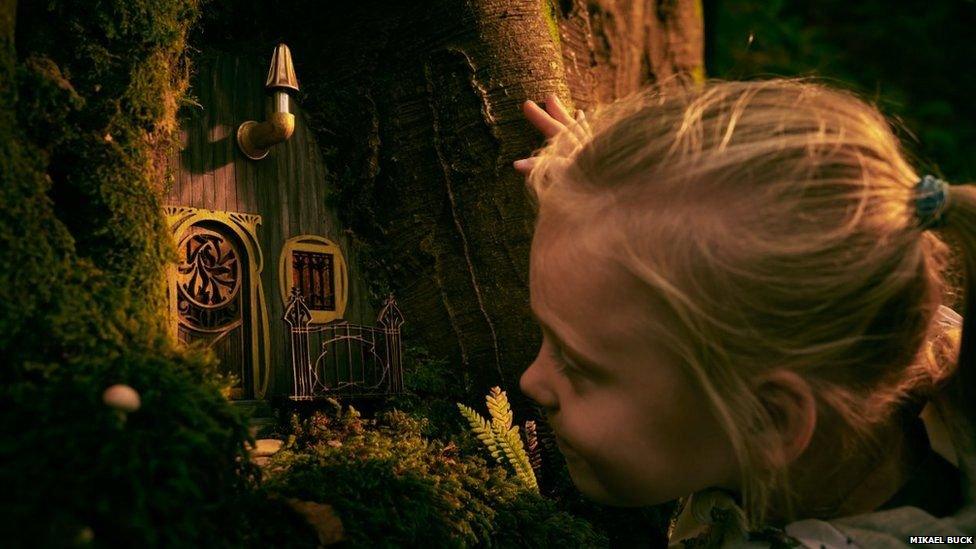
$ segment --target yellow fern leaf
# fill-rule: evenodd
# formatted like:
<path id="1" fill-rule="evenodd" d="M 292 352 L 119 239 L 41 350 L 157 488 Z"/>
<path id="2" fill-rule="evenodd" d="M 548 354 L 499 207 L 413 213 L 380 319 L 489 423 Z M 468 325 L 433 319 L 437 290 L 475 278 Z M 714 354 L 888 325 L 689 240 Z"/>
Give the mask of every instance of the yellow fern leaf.
<path id="1" fill-rule="evenodd" d="M 494 459 L 499 463 L 507 461 L 514 470 L 517 478 L 528 488 L 538 492 L 538 486 L 535 473 L 519 432 L 519 426 L 512 426 L 513 416 L 507 394 L 498 387 L 493 387 L 485 398 L 492 421 L 483 417 L 473 409 L 457 402 L 458 408 L 471 427 L 472 431 L 488 449 Z"/>
<path id="2" fill-rule="evenodd" d="M 497 447 L 496 436 L 489 421 L 481 416 L 477 411 L 460 403 L 456 403 L 462 415 L 468 422 L 472 431 L 476 436 L 487 448 L 498 463 L 502 463 L 501 454 Z"/>
<path id="3" fill-rule="evenodd" d="M 480 434 L 485 419 L 473 409 L 461 403 L 456 403 L 462 416 L 467 420 L 472 429 L 476 434 Z"/>
<path id="4" fill-rule="evenodd" d="M 506 393 L 496 386 L 492 388 L 489 394 L 486 398 L 487 405 L 492 419 L 492 424 L 497 426 L 501 429 L 507 429 L 511 427 L 513 418 L 509 402 Z"/>
<path id="5" fill-rule="evenodd" d="M 522 442 L 517 425 L 506 430 L 496 429 L 493 424 L 493 428 L 499 448 L 503 451 L 506 458 L 515 471 L 517 477 L 529 488 L 535 491 L 539 491 L 534 472 L 532 468 Z"/>

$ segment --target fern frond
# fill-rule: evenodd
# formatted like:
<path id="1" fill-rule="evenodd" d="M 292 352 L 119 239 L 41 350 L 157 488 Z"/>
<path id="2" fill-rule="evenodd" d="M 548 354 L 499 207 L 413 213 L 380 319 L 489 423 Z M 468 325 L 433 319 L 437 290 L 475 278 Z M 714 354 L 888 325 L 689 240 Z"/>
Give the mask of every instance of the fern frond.
<path id="1" fill-rule="evenodd" d="M 542 458 L 537 434 L 535 421 L 529 420 L 524 423 L 524 427 L 526 446 L 526 451 L 529 457 L 529 462 L 536 476 L 537 480 L 540 476 L 542 463 Z"/>
<path id="2" fill-rule="evenodd" d="M 493 457 L 498 463 L 502 463 L 502 453 L 497 444 L 494 431 L 490 422 L 484 418 L 475 410 L 460 403 L 456 403 L 462 415 L 468 422 L 472 431 L 475 435 L 487 448 Z"/>
<path id="3" fill-rule="evenodd" d="M 461 403 L 456 403 L 462 416 L 467 420 L 472 430 L 477 434 L 482 427 L 484 419 L 477 411 Z"/>
<path id="4" fill-rule="evenodd" d="M 519 432 L 519 428 L 515 426 L 505 430 L 497 429 L 493 424 L 493 429 L 497 443 L 514 469 L 517 477 L 529 488 L 535 491 L 538 491 L 537 481 L 526 453 Z"/>
<path id="5" fill-rule="evenodd" d="M 534 491 L 538 492 L 538 486 L 535 472 L 531 465 L 529 457 L 524 448 L 522 439 L 519 435 L 518 427 L 514 427 L 508 431 L 507 437 L 510 445 L 513 449 L 515 454 L 513 464 L 518 463 L 517 468 L 524 483 Z"/>
<path id="6" fill-rule="evenodd" d="M 492 424 L 497 425 L 499 429 L 507 429 L 511 427 L 513 418 L 509 402 L 506 393 L 496 386 L 491 389 L 489 395 L 485 396 L 489 412 L 492 418 Z"/>
<path id="7" fill-rule="evenodd" d="M 484 418 L 475 410 L 460 403 L 456 403 L 462 415 L 468 422 L 472 431 L 486 446 L 494 459 L 500 463 L 507 460 L 514 470 L 517 478 L 528 488 L 538 492 L 538 484 L 531 460 L 525 449 L 518 427 L 512 425 L 513 416 L 507 394 L 498 387 L 493 387 L 486 398 L 491 420 Z M 532 433 L 532 447 L 536 448 L 534 423 Z"/>

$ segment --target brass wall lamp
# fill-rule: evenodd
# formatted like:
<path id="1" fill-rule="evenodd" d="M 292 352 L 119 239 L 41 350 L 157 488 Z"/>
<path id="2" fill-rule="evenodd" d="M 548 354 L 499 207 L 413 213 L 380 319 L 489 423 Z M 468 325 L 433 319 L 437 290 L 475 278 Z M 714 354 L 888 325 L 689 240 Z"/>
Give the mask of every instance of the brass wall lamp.
<path id="1" fill-rule="evenodd" d="M 257 161 L 266 157 L 271 146 L 288 140 L 294 132 L 296 118 L 289 111 L 289 93 L 299 91 L 298 83 L 289 48 L 282 42 L 275 48 L 265 86 L 266 90 L 274 92 L 274 110 L 265 122 L 247 121 L 241 124 L 237 131 L 237 142 L 244 155 Z"/>

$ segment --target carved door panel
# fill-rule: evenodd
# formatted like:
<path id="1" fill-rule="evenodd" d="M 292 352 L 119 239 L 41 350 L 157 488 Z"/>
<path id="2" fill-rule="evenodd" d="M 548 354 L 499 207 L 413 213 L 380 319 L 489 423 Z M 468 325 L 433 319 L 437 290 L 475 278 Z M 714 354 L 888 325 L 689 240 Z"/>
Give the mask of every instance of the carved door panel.
<path id="1" fill-rule="evenodd" d="M 179 243 L 180 262 L 177 269 L 175 285 L 178 320 L 177 336 L 180 342 L 187 344 L 199 341 L 213 350 L 219 360 L 222 373 L 232 375 L 236 381 L 231 390 L 230 397 L 239 399 L 252 398 L 251 361 L 249 298 L 249 273 L 247 252 L 235 235 L 220 224 L 203 223 L 193 224 L 185 230 Z"/>

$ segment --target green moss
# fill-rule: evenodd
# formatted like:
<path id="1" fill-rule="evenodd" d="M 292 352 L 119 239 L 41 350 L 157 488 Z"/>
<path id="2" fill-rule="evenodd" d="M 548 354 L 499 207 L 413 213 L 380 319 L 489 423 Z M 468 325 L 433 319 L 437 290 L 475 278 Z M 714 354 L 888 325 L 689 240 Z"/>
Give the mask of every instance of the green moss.
<path id="1" fill-rule="evenodd" d="M 198 14 L 196 0 L 111 1 L 88 5 L 53 0 L 45 2 L 19 2 L 16 48 L 9 27 L 0 28 L 0 278 L 0 397 L 6 409 L 0 417 L 0 480 L 8 494 L 0 528 L 0 537 L 11 545 L 54 546 L 91 543 L 104 546 L 234 546 L 267 541 L 275 527 L 259 520 L 278 512 L 256 490 L 257 472 L 246 457 L 247 424 L 221 395 L 212 357 L 174 349 L 165 332 L 165 264 L 174 256 L 159 205 L 163 163 L 176 127 L 175 106 L 185 89 L 184 36 Z M 128 384 L 141 394 L 141 408 L 123 416 L 101 402 L 104 389 L 116 383 Z M 244 520 L 258 524 L 253 533 L 244 528 Z"/>
<path id="2" fill-rule="evenodd" d="M 551 38 L 558 51 L 560 47 L 560 37 L 557 8 L 553 0 L 540 0 L 542 17 L 546 23 Z"/>
<path id="3" fill-rule="evenodd" d="M 559 510 L 555 504 L 524 488 L 503 469 L 461 449 L 460 445 L 423 437 L 424 422 L 397 411 L 385 413 L 377 420 L 363 420 L 355 410 L 338 408 L 331 414 L 316 414 L 303 422 L 296 419 L 288 447 L 273 458 L 267 490 L 288 497 L 332 503 L 343 524 L 348 544 L 353 547 L 389 547 L 416 546 L 455 547 L 484 546 L 506 547 L 545 546 L 558 542 L 574 547 L 606 546 L 606 538 L 582 520 Z"/>
<path id="4" fill-rule="evenodd" d="M 133 1 L 118 0 L 99 4 L 97 8 L 80 9 L 70 2 L 22 3 L 18 16 L 18 55 L 24 60 L 19 89 L 25 100 L 17 109 L 21 125 L 48 158 L 54 214 L 71 234 L 77 256 L 88 260 L 121 292 L 117 304 L 131 323 L 140 327 L 132 335 L 147 343 L 164 329 L 160 311 L 165 310 L 164 263 L 174 257 L 159 206 L 163 153 L 173 147 L 177 98 L 186 90 L 186 75 L 183 66 L 184 37 L 199 12 L 197 0 Z"/>
<path id="5" fill-rule="evenodd" d="M 20 379 L 1 388 L 0 395 L 8 407 L 0 419 L 0 430 L 8 435 L 0 444 L 4 465 L 0 470 L 0 483 L 14 492 L 4 507 L 4 539 L 23 539 L 41 546 L 59 546 L 87 529 L 99 545 L 124 546 L 232 545 L 240 529 L 236 510 L 256 479 L 256 470 L 249 464 L 242 441 L 247 438 L 246 426 L 221 396 L 217 386 L 198 357 L 152 356 L 140 351 L 122 352 L 110 359 L 87 355 L 65 363 L 28 363 L 21 365 Z M 121 381 L 140 392 L 141 408 L 124 416 L 102 403 L 103 389 Z"/>

